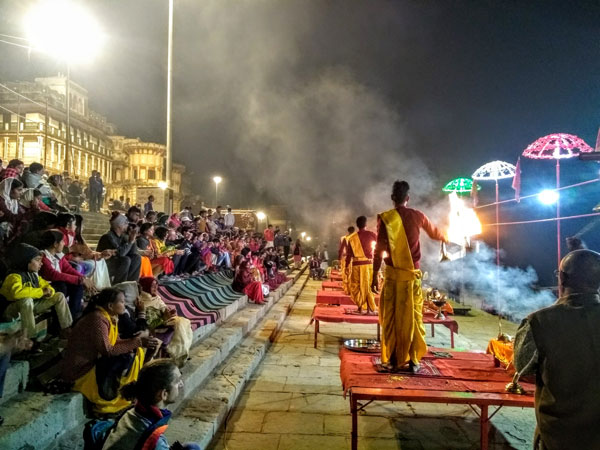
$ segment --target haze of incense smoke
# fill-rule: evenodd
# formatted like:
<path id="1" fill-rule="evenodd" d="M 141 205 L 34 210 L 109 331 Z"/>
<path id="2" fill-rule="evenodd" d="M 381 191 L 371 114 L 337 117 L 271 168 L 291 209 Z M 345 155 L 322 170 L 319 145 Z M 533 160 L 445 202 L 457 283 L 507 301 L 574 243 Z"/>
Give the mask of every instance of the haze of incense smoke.
<path id="1" fill-rule="evenodd" d="M 424 246 L 424 260 L 421 268 L 429 274 L 426 284 L 445 289 L 463 287 L 463 291 L 481 297 L 487 307 L 492 309 L 503 316 L 518 321 L 537 309 L 547 306 L 555 301 L 555 297 L 550 291 L 535 289 L 538 278 L 537 274 L 532 267 L 528 267 L 524 270 L 517 267 L 509 267 L 501 266 L 498 272 L 495 262 L 495 251 L 480 241 L 479 252 L 468 253 L 464 258 L 448 262 L 439 263 L 439 245 L 426 242 Z"/>

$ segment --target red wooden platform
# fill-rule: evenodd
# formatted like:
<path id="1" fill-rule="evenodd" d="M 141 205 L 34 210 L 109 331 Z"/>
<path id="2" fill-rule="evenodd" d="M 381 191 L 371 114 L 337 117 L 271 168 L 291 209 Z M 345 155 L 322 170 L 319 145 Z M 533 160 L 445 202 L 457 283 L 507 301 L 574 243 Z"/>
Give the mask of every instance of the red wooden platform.
<path id="1" fill-rule="evenodd" d="M 350 297 L 342 293 L 340 294 L 335 291 L 320 291 L 317 295 L 317 303 L 314 307 L 311 322 L 315 320 L 314 343 L 314 348 L 317 348 L 317 336 L 319 332 L 320 322 L 339 322 L 370 324 L 377 324 L 377 338 L 379 341 L 380 336 L 379 317 L 363 315 L 345 314 L 345 310 L 352 308 L 357 309 L 355 304 L 351 301 Z M 431 325 L 431 336 L 435 337 L 435 325 L 445 325 L 450 331 L 450 346 L 454 349 L 454 333 L 458 333 L 458 323 L 454 319 L 447 317 L 443 319 L 437 319 L 433 312 L 426 311 L 423 317 L 423 323 Z M 319 296 L 320 292 L 325 292 L 320 301 Z M 379 296 L 376 296 L 376 303 L 379 304 Z"/>
<path id="2" fill-rule="evenodd" d="M 338 281 L 323 281 L 322 284 L 322 290 L 330 289 L 333 290 L 343 290 L 342 283 Z"/>
<path id="3" fill-rule="evenodd" d="M 315 305 L 312 315 L 311 322 L 315 321 L 314 330 L 314 348 L 317 348 L 318 334 L 320 331 L 320 322 L 342 323 L 371 324 L 377 324 L 377 340 L 380 340 L 380 330 L 379 317 L 376 315 L 350 314 L 346 313 L 347 310 L 357 311 L 356 305 L 348 306 Z"/>
<path id="4" fill-rule="evenodd" d="M 430 352 L 421 360 L 421 368 L 417 374 L 403 373 L 394 374 L 377 372 L 372 362 L 373 355 L 356 353 L 343 349 L 340 353 L 341 362 L 340 371 L 344 392 L 349 394 L 352 423 L 352 450 L 358 450 L 358 412 L 374 401 L 392 401 L 456 404 L 469 405 L 480 418 L 480 449 L 488 450 L 489 421 L 503 406 L 524 407 L 534 407 L 534 384 L 520 382 L 526 390 L 526 395 L 505 393 L 504 386 L 511 381 L 511 376 L 504 369 L 495 367 L 492 356 L 474 352 L 449 352 L 452 358 L 441 358 Z M 489 406 L 498 406 L 490 415 Z"/>

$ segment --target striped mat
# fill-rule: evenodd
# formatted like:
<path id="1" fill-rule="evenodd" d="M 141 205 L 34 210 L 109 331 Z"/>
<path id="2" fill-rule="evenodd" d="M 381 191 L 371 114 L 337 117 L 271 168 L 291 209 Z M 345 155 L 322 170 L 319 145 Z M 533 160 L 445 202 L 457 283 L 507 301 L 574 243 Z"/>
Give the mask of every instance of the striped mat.
<path id="1" fill-rule="evenodd" d="M 232 279 L 222 274 L 211 274 L 172 282 L 167 282 L 163 284 L 164 288 L 173 295 L 177 297 L 191 300 L 200 311 L 205 312 L 217 311 L 229 305 L 238 299 L 243 295 L 234 291 L 231 286 Z"/>
<path id="2" fill-rule="evenodd" d="M 197 329 L 198 327 L 214 323 L 218 320 L 219 314 L 217 311 L 203 312 L 198 309 L 193 301 L 187 298 L 178 297 L 170 292 L 163 286 L 159 286 L 158 293 L 167 306 L 175 308 L 178 316 L 182 316 L 190 320 L 193 330 Z"/>

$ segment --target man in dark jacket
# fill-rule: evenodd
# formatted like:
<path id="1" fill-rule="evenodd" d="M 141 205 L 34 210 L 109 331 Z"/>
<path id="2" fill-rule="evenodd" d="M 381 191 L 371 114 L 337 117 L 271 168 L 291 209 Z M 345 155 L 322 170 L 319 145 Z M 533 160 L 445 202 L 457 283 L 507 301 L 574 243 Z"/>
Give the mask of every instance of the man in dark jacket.
<path id="1" fill-rule="evenodd" d="M 514 362 L 517 371 L 523 374 L 536 373 L 535 407 L 537 424 L 534 447 L 538 450 L 600 449 L 600 376 L 600 298 L 598 292 L 600 285 L 600 254 L 589 250 L 577 250 L 568 254 L 561 262 L 559 272 L 559 298 L 553 305 L 535 312 L 523 320 L 516 334 Z"/>

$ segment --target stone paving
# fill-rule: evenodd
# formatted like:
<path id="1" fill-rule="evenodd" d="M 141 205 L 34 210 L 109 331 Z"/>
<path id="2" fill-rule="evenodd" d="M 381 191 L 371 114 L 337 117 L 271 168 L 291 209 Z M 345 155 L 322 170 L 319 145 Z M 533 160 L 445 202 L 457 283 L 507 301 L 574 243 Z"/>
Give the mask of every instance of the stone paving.
<path id="1" fill-rule="evenodd" d="M 313 327 L 308 325 L 320 282 L 309 281 L 283 326 L 282 331 L 251 378 L 239 401 L 210 447 L 213 450 L 259 449 L 264 450 L 349 449 L 351 424 L 348 400 L 343 398 L 339 374 L 339 361 L 338 354 L 342 338 L 357 337 L 374 337 L 376 326 L 326 323 L 322 323 L 317 350 L 313 348 Z M 477 449 L 479 445 L 479 422 L 468 406 L 377 402 L 370 405 L 364 414 L 359 417 L 359 449 Z M 530 449 L 535 421 L 532 409 L 505 408 L 494 417 L 489 449 Z M 456 338 L 456 348 L 483 349 L 487 339 L 497 334 L 497 318 L 476 311 L 475 317 L 458 317 L 460 334 Z M 429 337 L 428 344 L 436 346 L 449 346 L 449 333 L 445 327 L 436 327 L 436 338 Z M 476 331 L 474 340 L 465 339 L 470 330 Z M 514 333 L 514 325 L 507 325 L 506 330 Z"/>

